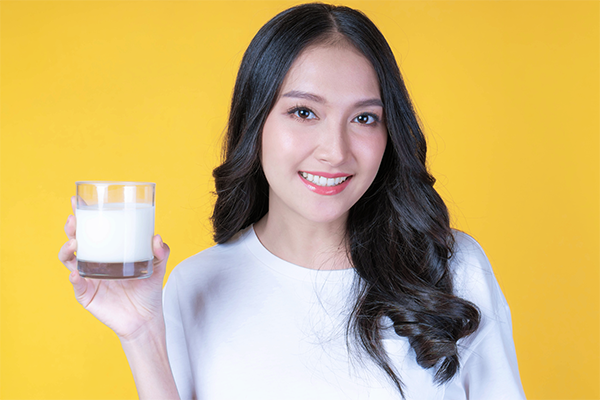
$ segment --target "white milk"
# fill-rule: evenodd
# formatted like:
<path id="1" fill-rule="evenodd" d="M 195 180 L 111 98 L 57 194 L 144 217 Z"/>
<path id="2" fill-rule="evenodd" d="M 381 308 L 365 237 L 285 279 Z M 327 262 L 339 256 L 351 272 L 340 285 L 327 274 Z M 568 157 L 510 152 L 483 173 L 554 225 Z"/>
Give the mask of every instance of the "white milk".
<path id="1" fill-rule="evenodd" d="M 127 209 L 123 203 L 105 204 L 103 210 L 83 208 L 76 209 L 77 228 L 76 232 L 77 246 L 77 260 L 104 263 L 146 261 L 153 258 L 152 245 L 152 239 L 154 231 L 154 207 L 146 204 L 126 204 Z"/>

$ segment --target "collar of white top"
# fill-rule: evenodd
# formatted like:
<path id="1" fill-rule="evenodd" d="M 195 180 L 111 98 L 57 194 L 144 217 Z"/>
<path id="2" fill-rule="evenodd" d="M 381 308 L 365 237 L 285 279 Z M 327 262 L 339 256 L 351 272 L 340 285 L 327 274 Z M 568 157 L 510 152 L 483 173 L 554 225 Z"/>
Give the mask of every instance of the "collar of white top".
<path id="1" fill-rule="evenodd" d="M 253 225 L 241 234 L 240 239 L 246 246 L 251 253 L 264 265 L 270 269 L 278 273 L 294 279 L 312 282 L 323 283 L 343 282 L 350 283 L 354 277 L 355 273 L 354 269 L 334 270 L 319 270 L 306 268 L 289 262 L 282 259 L 273 254 L 261 243 L 254 230 Z"/>

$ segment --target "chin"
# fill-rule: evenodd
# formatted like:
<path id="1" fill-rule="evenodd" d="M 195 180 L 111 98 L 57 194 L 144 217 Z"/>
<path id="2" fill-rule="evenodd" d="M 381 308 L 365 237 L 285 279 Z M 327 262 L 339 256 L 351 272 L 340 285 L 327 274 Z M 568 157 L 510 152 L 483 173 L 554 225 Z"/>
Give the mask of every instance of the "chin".
<path id="1" fill-rule="evenodd" d="M 302 214 L 305 219 L 316 224 L 329 224 L 339 222 L 345 223 L 348 215 L 348 211 L 341 212 L 337 211 L 327 212 L 327 210 L 321 210 L 317 213 L 308 214 L 308 215 L 304 213 Z"/>

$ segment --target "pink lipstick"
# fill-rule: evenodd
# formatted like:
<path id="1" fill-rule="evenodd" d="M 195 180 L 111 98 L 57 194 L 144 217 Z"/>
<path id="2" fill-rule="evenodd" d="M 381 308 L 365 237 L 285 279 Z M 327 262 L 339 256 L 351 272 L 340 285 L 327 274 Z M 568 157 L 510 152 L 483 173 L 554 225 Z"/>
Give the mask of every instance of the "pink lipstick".
<path id="1" fill-rule="evenodd" d="M 317 194 L 324 195 L 334 195 L 343 191 L 348 185 L 353 175 L 350 175 L 341 173 L 333 174 L 322 172 L 304 171 L 300 171 L 298 175 L 307 188 Z"/>

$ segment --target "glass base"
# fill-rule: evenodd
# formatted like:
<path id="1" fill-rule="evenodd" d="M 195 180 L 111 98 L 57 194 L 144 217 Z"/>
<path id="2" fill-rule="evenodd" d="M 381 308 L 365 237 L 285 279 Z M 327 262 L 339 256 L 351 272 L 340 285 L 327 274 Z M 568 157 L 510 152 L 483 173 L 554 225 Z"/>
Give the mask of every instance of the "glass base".
<path id="1" fill-rule="evenodd" d="M 113 279 L 117 280 L 124 279 L 140 279 L 150 277 L 152 274 L 153 260 L 121 263 L 106 263 L 78 260 L 78 269 L 80 276 L 87 278 L 98 279 Z"/>

